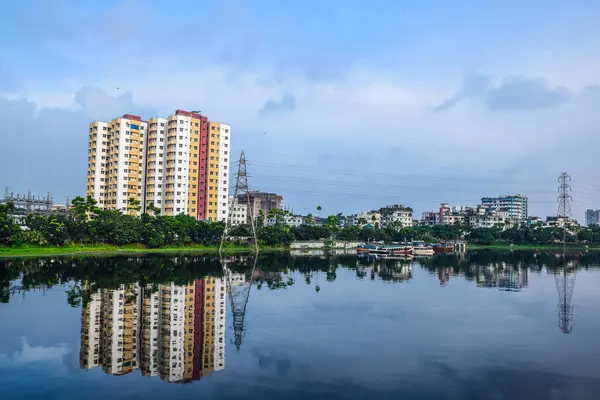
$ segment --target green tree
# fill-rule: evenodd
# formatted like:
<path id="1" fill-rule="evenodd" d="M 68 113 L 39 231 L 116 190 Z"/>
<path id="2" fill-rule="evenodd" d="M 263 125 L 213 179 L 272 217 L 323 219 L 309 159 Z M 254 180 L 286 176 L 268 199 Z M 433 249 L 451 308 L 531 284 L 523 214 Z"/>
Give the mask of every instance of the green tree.
<path id="1" fill-rule="evenodd" d="M 304 223 L 310 225 L 314 224 L 314 219 L 312 214 L 310 212 L 306 217 Z"/>
<path id="2" fill-rule="evenodd" d="M 11 245 L 9 244 L 14 244 L 18 241 L 21 231 L 20 227 L 15 223 L 12 217 L 13 213 L 15 209 L 14 203 L 10 202 L 4 204 L 0 204 L 0 244 Z"/>
<path id="3" fill-rule="evenodd" d="M 134 198 L 129 198 L 127 201 L 127 212 L 130 214 L 134 214 L 140 211 L 141 208 L 140 201 Z"/>

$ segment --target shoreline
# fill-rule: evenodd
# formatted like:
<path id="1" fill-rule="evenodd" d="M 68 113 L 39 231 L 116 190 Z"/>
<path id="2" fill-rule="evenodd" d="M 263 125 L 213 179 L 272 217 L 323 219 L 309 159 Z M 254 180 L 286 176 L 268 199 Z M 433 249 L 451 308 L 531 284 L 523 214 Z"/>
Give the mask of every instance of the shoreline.
<path id="1" fill-rule="evenodd" d="M 502 250 L 525 251 L 535 251 L 539 250 L 552 251 L 563 251 L 563 245 L 537 245 L 523 244 L 519 245 L 501 244 L 483 245 L 467 244 L 467 250 Z M 589 246 L 583 245 L 567 245 L 565 248 L 566 251 L 600 251 L 600 245 L 593 245 Z"/>
<path id="2" fill-rule="evenodd" d="M 38 246 L 22 246 L 14 247 L 0 246 L 0 259 L 30 257 L 64 256 L 75 255 L 134 255 L 157 254 L 178 254 L 183 253 L 206 254 L 218 254 L 220 246 L 212 245 L 208 246 L 202 245 L 185 246 L 177 247 L 147 248 L 142 246 L 128 245 L 123 246 L 107 245 L 74 245 L 62 247 Z M 563 251 L 563 245 L 524 245 L 494 244 L 492 245 L 467 245 L 467 251 L 472 250 L 539 251 Z M 566 251 L 600 251 L 600 245 L 587 246 L 583 245 L 566 246 Z M 297 250 L 304 250 L 287 247 L 260 246 L 260 250 L 264 252 L 275 252 Z M 234 253 L 239 254 L 252 253 L 251 249 L 245 246 L 232 246 L 227 249 L 227 253 Z M 335 250 L 336 248 L 324 246 L 319 248 L 313 248 L 305 250 Z"/>
<path id="3" fill-rule="evenodd" d="M 179 254 L 183 253 L 204 254 L 219 254 L 219 246 L 207 246 L 201 245 L 176 247 L 148 248 L 139 246 L 87 245 L 74 245 L 72 246 L 59 247 L 39 246 L 13 247 L 0 247 L 0 259 L 30 257 L 64 256 L 77 255 L 136 255 L 141 256 L 147 254 Z M 226 253 L 249 254 L 253 252 L 250 248 L 243 246 L 232 246 L 227 249 Z M 282 247 L 277 247 L 261 246 L 260 250 L 266 252 L 273 252 L 289 250 L 288 248 Z"/>

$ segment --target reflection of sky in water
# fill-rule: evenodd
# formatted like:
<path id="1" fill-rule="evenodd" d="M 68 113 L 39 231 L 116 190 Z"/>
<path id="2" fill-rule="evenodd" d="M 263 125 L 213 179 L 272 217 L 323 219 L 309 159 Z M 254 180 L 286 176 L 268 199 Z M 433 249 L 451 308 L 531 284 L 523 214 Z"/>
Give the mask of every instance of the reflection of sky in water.
<path id="1" fill-rule="evenodd" d="M 252 289 L 246 317 L 246 335 L 239 353 L 232 344 L 231 315 L 227 321 L 225 369 L 190 385 L 167 384 L 157 378 L 143 377 L 138 372 L 120 377 L 106 375 L 99 369 L 84 371 L 79 370 L 80 310 L 68 306 L 63 286 L 44 293 L 32 292 L 0 305 L 0 398 L 80 398 L 84 392 L 86 398 L 280 398 L 396 398 L 467 399 L 600 399 L 600 347 L 596 344 L 600 325 L 599 293 L 600 271 L 579 271 L 572 301 L 575 306 L 574 332 L 564 336 L 557 327 L 557 292 L 552 274 L 529 272 L 528 286 L 521 292 L 515 293 L 477 287 L 475 283 L 452 275 L 446 287 L 440 287 L 437 277 L 415 265 L 409 283 L 389 284 L 368 278 L 357 280 L 354 271 L 338 269 L 336 282 L 328 282 L 320 275 L 321 292 L 314 292 L 315 277 L 309 287 L 299 273 L 295 276 L 296 284 L 283 290 Z"/>
<path id="2" fill-rule="evenodd" d="M 59 344 L 55 346 L 47 347 L 40 346 L 32 347 L 28 344 L 26 337 L 22 337 L 22 349 L 11 354 L 0 354 L 0 365 L 2 365 L 6 368 L 13 368 L 22 367 L 27 364 L 39 362 L 50 364 L 62 365 L 64 356 L 70 353 L 71 351 L 66 344 Z"/>

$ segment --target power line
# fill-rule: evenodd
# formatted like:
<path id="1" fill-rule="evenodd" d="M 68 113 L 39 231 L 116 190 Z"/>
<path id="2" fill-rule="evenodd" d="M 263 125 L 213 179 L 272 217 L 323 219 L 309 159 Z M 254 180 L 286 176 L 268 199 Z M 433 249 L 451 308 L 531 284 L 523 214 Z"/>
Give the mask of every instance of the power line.
<path id="1" fill-rule="evenodd" d="M 398 201 L 400 196 L 385 196 L 377 195 L 373 196 L 350 193 L 331 192 L 303 190 L 294 188 L 275 187 L 269 186 L 267 191 L 300 194 L 315 195 L 332 196 L 361 199 L 383 200 L 388 199 Z M 437 203 L 441 203 L 441 200 L 429 200 L 423 197 L 402 197 L 403 200 L 409 200 L 426 202 Z M 528 202 L 535 203 L 539 203 L 554 204 L 554 201 L 548 201 L 542 200 L 538 201 L 532 200 L 528 200 Z M 456 202 L 469 202 L 478 201 L 475 197 L 470 199 L 465 199 L 461 200 L 455 199 Z"/>
<path id="2" fill-rule="evenodd" d="M 442 190 L 446 192 L 473 192 L 473 188 L 450 188 L 432 187 L 397 185 L 386 183 L 376 183 L 356 182 L 325 180 L 317 178 L 289 177 L 279 175 L 257 174 L 253 174 L 252 177 L 260 178 L 311 183 L 317 183 L 330 185 L 345 186 L 368 188 L 378 187 L 387 189 L 392 188 L 396 188 L 409 191 L 416 191 L 420 192 L 427 191 L 438 191 Z M 502 192 L 506 191 L 506 188 L 493 188 L 480 188 L 479 191 L 496 192 Z M 526 193 L 549 194 L 555 193 L 552 191 L 546 191 L 536 190 L 534 191 L 529 191 Z"/>
<path id="3" fill-rule="evenodd" d="M 398 179 L 417 179 L 422 180 L 426 179 L 431 180 L 444 180 L 467 183 L 477 183 L 481 180 L 464 179 L 460 179 L 450 176 L 443 177 L 441 176 L 417 175 L 407 175 L 393 174 L 381 172 L 373 172 L 331 169 L 325 168 L 318 168 L 287 164 L 253 161 L 249 161 L 248 164 L 256 167 L 277 168 L 304 171 L 311 171 L 321 173 L 327 172 L 332 174 L 349 175 L 355 176 L 360 175 L 374 177 L 384 177 Z M 480 178 L 490 183 L 505 183 L 507 184 L 520 183 L 519 181 L 511 180 L 493 180 L 485 178 Z"/>

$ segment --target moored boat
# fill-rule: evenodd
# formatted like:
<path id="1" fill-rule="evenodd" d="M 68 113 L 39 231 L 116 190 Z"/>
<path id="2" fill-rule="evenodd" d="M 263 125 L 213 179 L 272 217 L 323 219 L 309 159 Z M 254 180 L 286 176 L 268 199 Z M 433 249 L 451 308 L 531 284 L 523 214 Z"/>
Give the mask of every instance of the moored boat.
<path id="1" fill-rule="evenodd" d="M 434 254 L 434 250 L 433 246 L 428 245 L 424 242 L 420 241 L 416 241 L 414 242 L 413 243 L 413 254 L 416 255 L 432 255 Z"/>
<path id="2" fill-rule="evenodd" d="M 357 246 L 357 253 L 379 254 L 396 255 L 409 255 L 413 254 L 413 245 L 383 245 L 365 244 Z"/>

